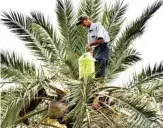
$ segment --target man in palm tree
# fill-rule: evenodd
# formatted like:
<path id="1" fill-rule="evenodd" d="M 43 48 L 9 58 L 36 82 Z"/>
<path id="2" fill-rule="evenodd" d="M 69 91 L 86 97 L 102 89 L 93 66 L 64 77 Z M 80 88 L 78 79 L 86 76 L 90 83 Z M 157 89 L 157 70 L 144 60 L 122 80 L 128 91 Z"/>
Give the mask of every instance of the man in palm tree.
<path id="1" fill-rule="evenodd" d="M 105 70 L 107 69 L 109 53 L 109 49 L 107 44 L 109 43 L 110 39 L 108 33 L 104 27 L 99 23 L 93 23 L 89 18 L 87 15 L 83 14 L 84 15 L 79 16 L 78 21 L 76 25 L 81 25 L 87 28 L 88 30 L 88 35 L 87 33 L 88 39 L 88 44 L 86 46 L 86 51 L 89 52 L 90 52 L 92 47 L 93 51 L 93 56 L 96 60 L 95 64 L 96 68 L 96 78 L 103 77 L 105 76 Z"/>

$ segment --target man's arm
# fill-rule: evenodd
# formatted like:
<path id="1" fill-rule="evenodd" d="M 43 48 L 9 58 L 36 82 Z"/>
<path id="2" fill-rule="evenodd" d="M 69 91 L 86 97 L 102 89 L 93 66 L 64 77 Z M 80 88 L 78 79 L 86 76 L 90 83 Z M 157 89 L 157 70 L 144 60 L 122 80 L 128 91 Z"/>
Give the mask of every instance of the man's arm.
<path id="1" fill-rule="evenodd" d="M 96 28 L 96 34 L 97 38 L 96 36 L 97 40 L 95 40 L 95 41 L 90 43 L 90 46 L 92 46 L 103 43 L 104 41 L 104 32 L 103 31 L 104 27 L 100 24 L 98 24 Z"/>
<path id="2" fill-rule="evenodd" d="M 91 48 L 91 46 L 92 46 L 103 43 L 104 41 L 105 40 L 101 37 L 98 38 L 98 39 L 93 42 L 87 44 L 86 49 L 87 52 L 89 52 Z"/>
<path id="3" fill-rule="evenodd" d="M 104 41 L 105 40 L 101 37 L 98 38 L 98 39 L 91 43 L 90 44 L 89 42 L 90 46 L 92 46 L 103 43 Z"/>
<path id="4" fill-rule="evenodd" d="M 100 24 L 98 24 L 98 27 L 97 25 L 96 30 L 97 40 L 96 40 L 93 42 L 88 42 L 88 45 L 86 47 L 86 51 L 89 52 L 91 48 L 91 46 L 97 45 L 103 43 L 104 41 L 104 35 L 103 31 L 104 27 Z"/>

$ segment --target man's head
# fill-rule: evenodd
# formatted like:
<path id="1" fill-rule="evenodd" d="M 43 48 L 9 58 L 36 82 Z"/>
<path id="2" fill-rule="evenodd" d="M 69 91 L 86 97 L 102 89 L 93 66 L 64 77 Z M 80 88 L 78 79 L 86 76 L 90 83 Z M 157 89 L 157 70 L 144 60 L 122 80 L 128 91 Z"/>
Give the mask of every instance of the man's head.
<path id="1" fill-rule="evenodd" d="M 88 16 L 84 14 L 82 14 L 82 15 L 78 17 L 78 21 L 76 25 L 79 26 L 77 25 L 81 25 L 85 27 L 90 27 L 91 22 Z"/>

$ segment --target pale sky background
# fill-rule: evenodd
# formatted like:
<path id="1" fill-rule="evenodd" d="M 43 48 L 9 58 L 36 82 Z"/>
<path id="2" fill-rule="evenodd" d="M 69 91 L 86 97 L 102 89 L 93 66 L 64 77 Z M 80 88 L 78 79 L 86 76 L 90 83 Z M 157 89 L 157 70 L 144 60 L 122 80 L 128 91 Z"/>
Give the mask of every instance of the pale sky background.
<path id="1" fill-rule="evenodd" d="M 143 36 L 140 38 L 134 41 L 133 45 L 142 55 L 140 56 L 144 59 L 143 60 L 132 67 L 130 68 L 125 72 L 120 75 L 118 80 L 115 81 L 111 84 L 116 85 L 126 81 L 130 77 L 131 77 L 134 71 L 139 72 L 142 68 L 143 67 L 149 64 L 153 65 L 155 62 L 160 63 L 163 59 L 163 5 L 149 21 L 147 25 L 146 30 Z M 55 24 L 54 10 L 55 4 L 55 0 L 0 0 L 0 14 L 2 11 L 9 11 L 10 9 L 21 12 L 22 13 L 27 14 L 32 10 L 37 10 L 42 12 L 47 16 L 49 15 L 51 19 L 54 23 Z M 13 51 L 23 56 L 25 60 L 29 60 L 33 62 L 38 66 L 39 64 L 28 50 L 24 45 L 24 42 L 20 40 L 3 25 L 0 22 L 0 49 L 8 50 Z M 157 0 L 124 0 L 125 2 L 129 4 L 128 10 L 126 15 L 127 19 L 125 23 L 125 25 L 136 18 L 136 17 L 140 16 L 143 11 L 147 6 Z M 108 0 L 108 4 L 109 2 L 113 2 L 116 0 Z M 72 1 L 76 2 L 76 0 Z"/>

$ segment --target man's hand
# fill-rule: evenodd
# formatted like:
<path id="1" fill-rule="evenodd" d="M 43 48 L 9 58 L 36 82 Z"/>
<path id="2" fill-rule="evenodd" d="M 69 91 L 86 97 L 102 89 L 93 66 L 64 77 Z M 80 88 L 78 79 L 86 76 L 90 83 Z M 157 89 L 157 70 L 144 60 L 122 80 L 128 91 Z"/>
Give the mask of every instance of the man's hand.
<path id="1" fill-rule="evenodd" d="M 86 46 L 86 52 L 90 52 L 91 48 L 91 45 L 88 43 Z"/>

